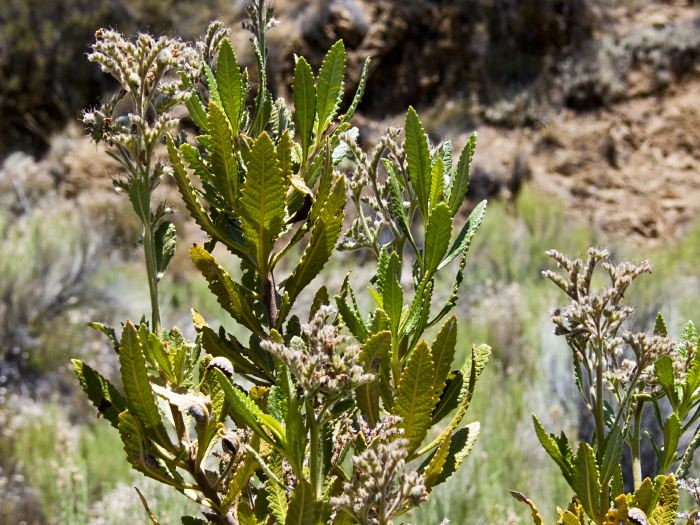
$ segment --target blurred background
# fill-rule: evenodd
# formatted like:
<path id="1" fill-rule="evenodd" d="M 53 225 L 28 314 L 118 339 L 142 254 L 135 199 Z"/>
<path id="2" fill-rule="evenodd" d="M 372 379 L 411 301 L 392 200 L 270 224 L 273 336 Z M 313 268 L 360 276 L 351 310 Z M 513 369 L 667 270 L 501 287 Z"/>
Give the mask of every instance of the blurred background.
<path id="1" fill-rule="evenodd" d="M 548 311 L 563 298 L 540 277 L 549 247 L 580 256 L 589 245 L 607 245 L 616 258 L 650 259 L 656 271 L 636 284 L 627 298 L 637 306 L 636 329 L 650 329 L 657 311 L 663 312 L 674 336 L 687 319 L 700 320 L 700 60 L 700 4 L 692 1 L 615 0 L 275 0 L 279 26 L 270 34 L 275 96 L 289 95 L 294 53 L 304 55 L 317 68 L 327 47 L 341 37 L 349 51 L 350 95 L 365 56 L 373 56 L 367 91 L 355 122 L 368 146 L 389 126 L 400 123 L 409 103 L 417 107 L 434 144 L 449 137 L 460 148 L 474 129 L 480 133 L 469 196 L 474 203 L 489 197 L 490 207 L 471 254 L 458 312 L 462 340 L 491 343 L 496 357 L 481 380 L 469 416 L 482 422 L 482 436 L 462 472 L 433 493 L 429 502 L 409 519 L 419 524 L 436 524 L 446 517 L 456 524 L 528 523 L 527 512 L 506 493 L 514 488 L 533 498 L 548 518 L 571 497 L 554 466 L 539 448 L 529 418 L 534 411 L 550 430 L 565 428 L 570 435 L 588 432 L 570 382 L 569 351 L 553 336 Z M 0 4 L 0 523 L 36 525 L 148 523 L 132 486 L 140 486 L 162 524 L 177 524 L 188 502 L 131 471 L 123 456 L 118 435 L 103 421 L 96 420 L 69 367 L 70 357 L 83 358 L 114 380 L 118 362 L 109 345 L 85 326 L 90 321 L 113 323 L 148 312 L 147 288 L 138 243 L 140 231 L 125 199 L 115 193 L 110 180 L 119 168 L 83 134 L 78 115 L 114 89 L 114 84 L 85 58 L 97 27 L 111 26 L 125 33 L 148 31 L 196 39 L 212 18 L 221 17 L 233 30 L 234 48 L 245 63 L 251 63 L 246 34 L 240 27 L 242 0 L 3 0 Z M 165 323 L 190 330 L 189 309 L 193 304 L 212 324 L 228 322 L 181 248 L 162 286 Z M 180 211 L 176 215 L 181 247 L 200 239 L 197 229 Z M 160 189 L 177 208 L 180 198 L 167 179 Z M 338 266 L 324 270 L 337 285 L 344 271 Z"/>

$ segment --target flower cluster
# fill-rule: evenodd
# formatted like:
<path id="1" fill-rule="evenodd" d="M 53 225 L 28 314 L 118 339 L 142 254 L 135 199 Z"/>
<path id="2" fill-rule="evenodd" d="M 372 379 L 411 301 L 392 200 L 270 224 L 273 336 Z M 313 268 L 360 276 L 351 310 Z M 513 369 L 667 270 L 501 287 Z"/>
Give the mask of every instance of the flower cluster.
<path id="1" fill-rule="evenodd" d="M 403 166 L 407 172 L 405 153 L 397 141 L 400 130 L 391 127 L 380 140 L 370 155 L 365 154 L 357 143 L 357 137 L 350 130 L 340 135 L 340 141 L 348 150 L 354 161 L 353 170 L 347 175 L 348 187 L 358 214 L 341 241 L 339 248 L 347 250 L 371 247 L 376 245 L 383 230 L 388 228 L 395 232 L 399 231 L 391 221 L 394 219 L 390 203 L 390 186 L 380 174 L 381 169 L 388 169 L 392 164 L 383 162 L 385 155 L 396 165 Z M 370 188 L 371 192 L 362 192 L 366 188 Z"/>
<path id="2" fill-rule="evenodd" d="M 166 132 L 176 126 L 176 121 L 168 116 L 167 112 L 175 106 L 184 102 L 191 94 L 191 85 L 201 76 L 202 66 L 200 55 L 195 48 L 180 41 L 166 36 L 155 38 L 147 34 L 140 34 L 133 42 L 117 31 L 101 28 L 96 34 L 96 40 L 88 57 L 92 61 L 98 63 L 103 71 L 114 77 L 122 87 L 118 93 L 99 108 L 84 114 L 83 121 L 88 127 L 94 140 L 98 142 L 103 140 L 113 145 L 120 145 L 130 150 L 134 147 L 134 134 L 138 132 L 147 144 L 152 144 Z M 117 115 L 117 111 L 126 98 L 129 107 L 125 114 Z M 180 72 L 189 80 L 183 81 L 175 72 Z"/>
<path id="3" fill-rule="evenodd" d="M 344 483 L 342 494 L 329 500 L 336 513 L 343 512 L 348 514 L 360 525 L 372 525 L 389 522 L 427 499 L 428 493 L 422 476 L 415 471 L 406 471 L 404 468 L 407 455 L 407 440 L 396 435 L 401 433 L 396 426 L 396 419 L 381 421 L 375 429 L 366 428 L 364 438 L 369 445 L 364 451 L 352 458 L 354 476 L 351 482 Z"/>
<path id="4" fill-rule="evenodd" d="M 310 323 L 303 327 L 303 337 L 293 337 L 288 345 L 267 341 L 261 343 L 262 348 L 274 355 L 287 365 L 301 386 L 307 398 L 313 399 L 318 393 L 335 399 L 338 395 L 352 391 L 362 384 L 373 380 L 374 376 L 366 372 L 360 363 L 360 347 L 350 338 L 340 333 L 338 328 L 329 319 L 336 317 L 332 307 L 322 306 L 316 313 Z"/>
<path id="5" fill-rule="evenodd" d="M 651 272 L 651 265 L 646 261 L 636 265 L 626 262 L 611 264 L 608 251 L 591 248 L 588 253 L 588 260 L 571 259 L 556 251 L 547 252 L 565 272 L 565 276 L 550 270 L 543 271 L 544 277 L 548 278 L 566 293 L 572 300 L 569 305 L 554 310 L 552 314 L 556 334 L 565 336 L 575 354 L 577 361 L 585 364 L 584 368 L 593 369 L 600 359 L 603 363 L 605 384 L 611 390 L 621 387 L 627 388 L 634 383 L 637 391 L 655 389 L 654 362 L 664 355 L 676 356 L 674 341 L 668 337 L 635 332 L 621 332 L 621 327 L 633 312 L 631 307 L 622 303 L 624 295 L 630 284 L 642 274 Z M 591 286 L 593 275 L 598 265 L 608 274 L 610 284 L 595 291 Z"/>

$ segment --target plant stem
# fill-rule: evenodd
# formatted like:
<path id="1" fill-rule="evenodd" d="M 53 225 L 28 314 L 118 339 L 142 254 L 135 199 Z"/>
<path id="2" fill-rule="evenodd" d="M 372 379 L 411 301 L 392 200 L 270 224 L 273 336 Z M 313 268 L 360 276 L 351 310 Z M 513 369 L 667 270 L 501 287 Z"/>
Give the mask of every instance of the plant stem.
<path id="1" fill-rule="evenodd" d="M 309 431 L 310 437 L 309 446 L 310 458 L 309 462 L 310 476 L 310 481 L 315 501 L 320 501 L 320 475 L 319 448 L 319 422 L 316 418 L 312 400 L 306 399 L 306 410 L 309 423 Z"/>
<path id="2" fill-rule="evenodd" d="M 151 322 L 152 320 L 151 330 L 156 334 L 160 333 L 161 327 L 158 292 L 158 279 L 156 265 L 155 246 L 152 227 L 149 219 L 143 221 L 143 235 L 145 260 L 147 272 L 151 306 Z"/>
<path id="3" fill-rule="evenodd" d="M 633 481 L 635 490 L 641 486 L 642 480 L 641 455 L 640 453 L 641 445 L 641 419 L 644 407 L 644 402 L 642 401 L 637 404 L 635 409 L 633 423 L 632 439 L 630 445 L 632 460 Z"/>

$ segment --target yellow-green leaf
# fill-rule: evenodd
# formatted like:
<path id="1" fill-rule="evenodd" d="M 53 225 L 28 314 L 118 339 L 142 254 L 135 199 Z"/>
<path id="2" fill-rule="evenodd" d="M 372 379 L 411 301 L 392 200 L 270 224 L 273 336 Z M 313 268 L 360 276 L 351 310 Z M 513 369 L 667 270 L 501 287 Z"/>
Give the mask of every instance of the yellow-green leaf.
<path id="1" fill-rule="evenodd" d="M 428 217 L 429 207 L 428 201 L 429 197 L 430 185 L 431 163 L 427 137 L 417 114 L 413 108 L 409 107 L 406 118 L 405 125 L 405 149 L 408 162 L 409 173 L 410 179 L 424 217 Z"/>
<path id="2" fill-rule="evenodd" d="M 241 71 L 228 37 L 222 41 L 219 51 L 217 63 L 216 76 L 221 104 L 230 124 L 233 135 L 237 136 L 242 113 L 245 106 L 245 101 L 242 96 L 241 84 L 242 80 Z"/>
<path id="3" fill-rule="evenodd" d="M 116 388 L 106 379 L 96 371 L 81 361 L 73 358 L 72 362 L 75 373 L 83 389 L 87 394 L 89 399 L 102 415 L 110 422 L 113 427 L 118 428 L 118 414 L 126 409 L 126 400 Z"/>
<path id="4" fill-rule="evenodd" d="M 392 412 L 402 418 L 401 426 L 404 430 L 404 436 L 409 442 L 408 447 L 409 455 L 419 447 L 426 435 L 431 425 L 431 415 L 437 401 L 437 397 L 431 388 L 426 388 L 426 385 L 432 385 L 434 365 L 428 344 L 422 340 L 412 351 L 409 357 L 400 379 Z"/>
<path id="5" fill-rule="evenodd" d="M 373 335 L 364 342 L 360 355 L 360 361 L 367 372 L 375 373 L 375 378 L 372 382 L 366 383 L 357 388 L 355 392 L 358 407 L 372 427 L 379 421 L 379 394 L 380 366 L 383 359 L 385 359 L 391 349 L 391 332 L 387 331 L 383 331 Z"/>
<path id="6" fill-rule="evenodd" d="M 241 194 L 240 211 L 243 235 L 258 265 L 259 272 L 263 275 L 267 274 L 269 256 L 272 250 L 275 240 L 282 230 L 286 211 L 285 196 L 289 185 L 282 172 L 276 153 L 275 147 L 267 133 L 262 133 L 255 142 L 251 151 L 247 174 Z"/>
<path id="7" fill-rule="evenodd" d="M 306 159 L 311 142 L 314 122 L 316 113 L 316 89 L 314 83 L 314 75 L 307 61 L 302 57 L 298 58 L 295 66 L 293 87 L 295 111 L 295 117 L 296 131 L 299 137 L 302 149 L 302 159 Z"/>
<path id="8" fill-rule="evenodd" d="M 449 200 L 450 211 L 453 216 L 456 214 L 466 197 L 469 184 L 470 173 L 470 169 L 474 154 L 477 138 L 477 133 L 473 132 L 461 153 L 456 172 L 454 175 L 450 189 Z"/>
<path id="9" fill-rule="evenodd" d="M 253 332 L 259 335 L 265 332 L 253 311 L 247 296 L 238 284 L 234 282 L 225 270 L 220 266 L 215 258 L 209 252 L 199 245 L 194 245 L 190 251 L 190 257 L 207 281 L 211 292 L 216 296 L 219 303 L 235 320 Z"/>
<path id="10" fill-rule="evenodd" d="M 320 68 L 317 85 L 317 113 L 318 117 L 317 122 L 318 127 L 317 134 L 321 135 L 330 121 L 332 121 L 336 114 L 343 95 L 343 87 L 345 71 L 345 48 L 342 40 L 338 40 L 330 49 L 326 55 Z"/>
<path id="11" fill-rule="evenodd" d="M 135 327 L 131 322 L 127 322 L 124 326 L 121 337 L 119 358 L 121 375 L 128 407 L 131 412 L 141 423 L 147 432 L 152 431 L 160 438 L 167 438 L 167 437 L 149 380 L 144 353 Z"/>

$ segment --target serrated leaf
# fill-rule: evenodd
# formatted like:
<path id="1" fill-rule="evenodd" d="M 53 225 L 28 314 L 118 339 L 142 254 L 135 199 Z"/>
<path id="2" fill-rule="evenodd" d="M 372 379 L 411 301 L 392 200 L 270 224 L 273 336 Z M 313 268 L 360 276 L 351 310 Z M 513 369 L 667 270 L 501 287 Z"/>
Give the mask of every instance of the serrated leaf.
<path id="1" fill-rule="evenodd" d="M 174 255 L 176 246 L 176 232 L 175 225 L 169 221 L 165 221 L 157 228 L 154 234 L 154 238 L 156 261 L 156 269 L 159 276 L 164 273 L 170 261 Z"/>
<path id="2" fill-rule="evenodd" d="M 452 371 L 448 376 L 443 390 L 439 392 L 440 396 L 436 407 L 432 415 L 432 420 L 433 426 L 458 407 L 459 403 L 460 394 L 464 385 L 464 377 L 461 371 Z"/>
<path id="3" fill-rule="evenodd" d="M 285 490 L 272 479 L 267 479 L 265 483 L 265 490 L 267 494 L 266 500 L 267 500 L 269 509 L 277 524 L 281 525 L 285 525 L 288 508 L 288 504 Z M 267 461 L 268 465 L 273 472 L 279 479 L 283 479 L 283 474 L 280 455 L 275 454 L 275 456 Z"/>
<path id="4" fill-rule="evenodd" d="M 239 126 L 241 120 L 241 116 L 245 106 L 245 100 L 242 96 L 241 88 L 242 78 L 241 71 L 228 37 L 222 41 L 219 51 L 217 62 L 216 77 L 221 105 L 228 119 L 234 137 L 238 134 Z"/>
<path id="5" fill-rule="evenodd" d="M 559 439 L 552 435 L 547 433 L 537 417 L 533 413 L 532 418 L 538 440 L 546 452 L 555 462 L 559 467 L 564 477 L 573 489 L 574 483 L 574 469 L 571 456 L 571 452 L 563 432 Z"/>
<path id="6" fill-rule="evenodd" d="M 662 312 L 658 312 L 656 317 L 654 330 L 654 334 L 659 336 L 668 337 L 668 329 L 665 321 L 661 313 Z"/>
<path id="7" fill-rule="evenodd" d="M 428 217 L 431 165 L 430 156 L 427 137 L 417 114 L 413 107 L 409 107 L 406 118 L 405 125 L 405 148 L 408 165 L 410 179 L 424 217 Z"/>
<path id="8" fill-rule="evenodd" d="M 426 480 L 426 485 L 429 490 L 438 485 L 444 482 L 459 469 L 462 464 L 472 451 L 480 432 L 480 424 L 475 422 L 457 431 L 451 435 L 447 435 L 441 444 L 432 455 L 423 474 Z"/>
<path id="9" fill-rule="evenodd" d="M 232 413 L 244 424 L 248 427 L 260 437 L 275 447 L 283 447 L 285 440 L 284 436 L 285 434 L 283 426 L 269 415 L 263 413 L 261 409 L 243 392 L 238 387 L 234 386 L 224 373 L 217 369 L 213 369 L 225 393 L 227 401 L 232 408 Z M 266 427 L 270 432 L 265 431 Z"/>
<path id="10" fill-rule="evenodd" d="M 221 107 L 221 99 L 219 93 L 218 87 L 218 83 L 214 74 L 208 64 L 204 64 L 204 69 L 205 75 L 207 82 L 207 86 L 209 90 L 210 101 L 213 101 Z"/>
<path id="11" fill-rule="evenodd" d="M 444 171 L 445 167 L 443 157 L 438 157 L 436 161 L 433 163 L 431 171 L 431 183 L 429 197 L 429 201 L 430 209 L 432 210 L 440 203 L 444 189 Z M 453 214 L 449 215 L 452 217 Z"/>
<path id="12" fill-rule="evenodd" d="M 412 236 L 407 218 L 405 213 L 403 197 L 397 177 L 393 169 L 390 172 L 387 168 L 388 174 L 387 182 L 389 189 L 390 202 L 389 202 L 391 211 L 402 232 L 408 237 Z M 390 165 L 387 160 L 385 166 Z"/>
<path id="13" fill-rule="evenodd" d="M 73 358 L 72 363 L 76 375 L 83 389 L 92 403 L 105 418 L 110 422 L 113 427 L 118 428 L 118 418 L 119 414 L 126 409 L 126 400 L 118 390 L 106 379 L 96 371 L 81 361 Z"/>
<path id="14" fill-rule="evenodd" d="M 152 478 L 171 485 L 172 478 L 162 465 L 149 453 L 146 433 L 142 427 L 140 420 L 127 410 L 119 414 L 118 423 L 118 428 L 129 463 L 137 470 Z"/>
<path id="15" fill-rule="evenodd" d="M 219 303 L 235 320 L 256 334 L 263 334 L 264 330 L 254 313 L 245 293 L 238 284 L 233 281 L 225 270 L 221 267 L 213 256 L 201 246 L 195 244 L 190 251 L 190 257 L 207 281 L 211 292 L 216 296 Z"/>
<path id="16" fill-rule="evenodd" d="M 326 55 L 320 68 L 317 85 L 317 114 L 318 136 L 322 134 L 329 122 L 331 122 L 337 113 L 339 105 L 343 95 L 343 87 L 345 71 L 345 48 L 342 40 L 338 40 L 330 49 Z"/>
<path id="17" fill-rule="evenodd" d="M 438 333 L 431 347 L 431 352 L 434 362 L 433 388 L 436 395 L 440 395 L 443 391 L 454 358 L 457 338 L 457 318 L 453 316 L 445 322 Z"/>
<path id="18" fill-rule="evenodd" d="M 473 132 L 469 139 L 462 150 L 456 171 L 453 178 L 450 189 L 449 202 L 450 209 L 453 216 L 456 214 L 466 197 L 469 184 L 470 174 L 470 170 L 476 146 L 477 138 L 477 133 Z"/>
<path id="19" fill-rule="evenodd" d="M 316 112 L 316 91 L 314 83 L 314 75 L 307 61 L 302 57 L 297 59 L 295 67 L 293 89 L 294 94 L 295 116 L 296 131 L 301 143 L 302 153 L 302 159 L 306 160 L 311 143 L 314 123 Z"/>
<path id="20" fill-rule="evenodd" d="M 285 525 L 313 525 L 315 522 L 315 505 L 313 491 L 308 482 L 301 480 L 294 490 L 289 505 Z"/>
<path id="21" fill-rule="evenodd" d="M 285 196 L 289 184 L 284 177 L 276 155 L 275 147 L 267 133 L 262 133 L 255 142 L 251 151 L 247 174 L 241 194 L 240 205 L 240 212 L 243 235 L 258 265 L 258 269 L 261 275 L 267 275 L 269 256 L 272 250 L 275 240 L 282 230 L 286 211 Z"/>
<path id="22" fill-rule="evenodd" d="M 358 387 L 355 392 L 358 407 L 367 420 L 372 427 L 379 421 L 379 395 L 380 367 L 382 362 L 391 350 L 391 333 L 388 331 L 382 331 L 373 335 L 364 342 L 360 354 L 360 361 L 366 371 L 375 374 L 375 379 Z"/>
<path id="23" fill-rule="evenodd" d="M 213 101 L 210 101 L 208 114 L 209 138 L 207 146 L 210 156 L 210 163 L 216 187 L 230 208 L 234 208 L 237 201 L 239 190 L 238 169 L 234 155 L 232 130 L 223 109 Z"/>
<path id="24" fill-rule="evenodd" d="M 381 296 L 381 306 L 383 310 L 387 315 L 390 321 L 393 333 L 396 334 L 401 320 L 403 305 L 403 290 L 400 283 L 401 263 L 398 254 L 394 251 L 387 259 L 381 282 L 378 282 L 378 291 Z"/>
<path id="25" fill-rule="evenodd" d="M 587 514 L 591 518 L 597 523 L 602 519 L 602 515 L 600 507 L 600 500 L 601 488 L 599 480 L 600 478 L 595 458 L 595 454 L 591 446 L 586 443 L 580 443 L 575 459 L 574 490 Z"/>
<path id="26" fill-rule="evenodd" d="M 417 289 L 410 307 L 408 314 L 407 314 L 399 331 L 403 335 L 423 332 L 418 329 L 420 321 L 424 316 L 424 310 L 429 310 L 432 297 L 433 281 L 427 277 L 422 280 Z"/>
<path id="27" fill-rule="evenodd" d="M 673 407 L 677 407 L 678 403 L 675 387 L 675 382 L 673 370 L 673 362 L 670 356 L 666 355 L 658 359 L 654 364 L 655 375 L 658 382 L 666 394 Z"/>
<path id="28" fill-rule="evenodd" d="M 679 499 L 679 492 L 677 482 L 672 474 L 665 478 L 664 482 L 659 491 L 657 501 L 655 507 L 649 516 L 649 521 L 650 525 L 675 525 Z"/>
<path id="29" fill-rule="evenodd" d="M 392 409 L 392 413 L 402 418 L 400 427 L 404 429 L 404 436 L 408 441 L 408 449 L 409 455 L 419 447 L 426 435 L 431 425 L 431 415 L 437 401 L 437 397 L 431 389 L 428 389 L 424 386 L 432 384 L 434 366 L 429 346 L 425 341 L 421 341 L 412 351 L 399 381 L 396 397 Z"/>
<path id="30" fill-rule="evenodd" d="M 463 226 L 453 244 L 447 256 L 439 265 L 437 269 L 440 270 L 450 263 L 453 259 L 459 255 L 465 256 L 471 244 L 472 240 L 483 220 L 487 206 L 487 201 L 483 200 L 477 205 L 471 213 L 467 221 Z"/>
<path id="31" fill-rule="evenodd" d="M 663 428 L 664 437 L 663 450 L 663 454 L 659 471 L 665 473 L 676 460 L 676 455 L 680 439 L 682 433 L 681 426 L 681 422 L 676 413 L 672 413 L 666 421 Z"/>
<path id="32" fill-rule="evenodd" d="M 121 375 L 126 399 L 130 411 L 141 423 L 147 432 L 152 432 L 160 439 L 167 443 L 167 437 L 149 380 L 145 359 L 136 328 L 131 322 L 127 322 L 124 326 L 121 337 L 119 358 Z"/>
<path id="33" fill-rule="evenodd" d="M 348 122 L 353 116 L 357 108 L 361 101 L 364 94 L 368 77 L 371 58 L 367 57 L 364 62 L 356 92 L 350 105 L 342 120 L 344 122 Z"/>
<path id="34" fill-rule="evenodd" d="M 302 255 L 301 259 L 290 276 L 285 282 L 284 287 L 290 298 L 290 303 L 293 303 L 299 294 L 320 272 L 330 258 L 337 241 L 340 236 L 343 221 L 346 196 L 346 190 L 344 178 L 338 178 L 335 183 L 325 204 L 311 230 L 311 237 Z"/>
<path id="35" fill-rule="evenodd" d="M 624 436 L 622 430 L 619 425 L 614 425 L 612 429 L 606 438 L 605 445 L 605 451 L 603 456 L 603 460 L 600 471 L 600 480 L 601 486 L 607 486 L 614 474 L 615 470 L 619 467 L 621 460 L 621 456 L 624 445 Z"/>
<path id="36" fill-rule="evenodd" d="M 452 219 L 447 204 L 441 203 L 434 208 L 430 214 L 430 219 L 425 231 L 425 246 L 423 251 L 424 275 L 431 276 L 440 265 L 447 251 L 450 240 L 452 228 Z"/>

